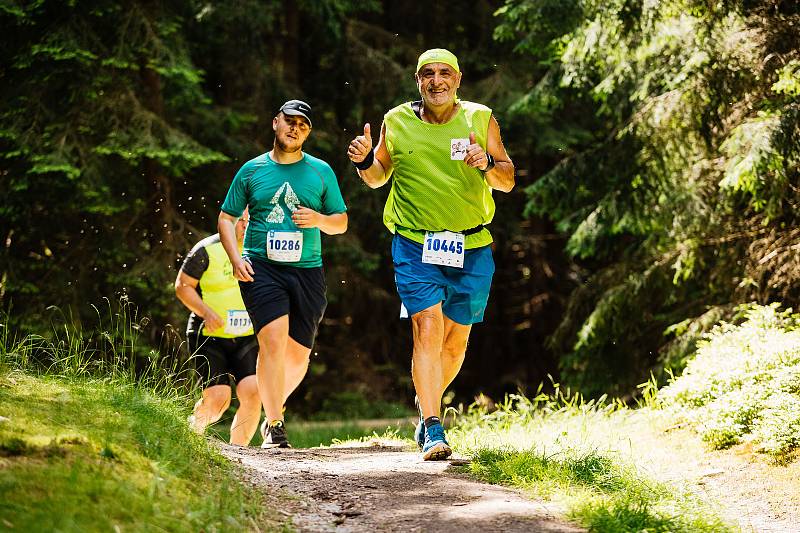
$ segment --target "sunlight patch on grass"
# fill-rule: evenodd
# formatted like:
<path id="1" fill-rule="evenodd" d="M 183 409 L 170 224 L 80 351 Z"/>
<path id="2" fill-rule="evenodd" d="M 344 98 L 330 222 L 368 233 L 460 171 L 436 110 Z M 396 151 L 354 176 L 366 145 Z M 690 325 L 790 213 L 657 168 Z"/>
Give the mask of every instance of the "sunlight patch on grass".
<path id="1" fill-rule="evenodd" d="M 335 438 L 331 440 L 330 447 L 358 447 L 381 446 L 396 446 L 417 450 L 416 444 L 413 440 L 413 436 L 409 430 L 402 431 L 396 427 L 387 427 L 381 433 L 376 429 L 369 434 L 365 434 L 355 438 L 350 437 L 343 439 Z"/>
<path id="2" fill-rule="evenodd" d="M 647 409 L 636 411 L 596 402 L 567 401 L 552 398 L 512 396 L 492 413 L 473 408 L 458 419 L 458 424 L 447 433 L 457 452 L 473 456 L 467 471 L 481 480 L 523 488 L 534 496 L 552 499 L 567 509 L 568 515 L 591 531 L 630 532 L 649 531 L 704 532 L 735 531 L 718 517 L 712 508 L 682 485 L 652 479 L 636 466 L 640 450 L 634 441 L 637 427 L 643 423 L 660 423 L 660 413 Z"/>

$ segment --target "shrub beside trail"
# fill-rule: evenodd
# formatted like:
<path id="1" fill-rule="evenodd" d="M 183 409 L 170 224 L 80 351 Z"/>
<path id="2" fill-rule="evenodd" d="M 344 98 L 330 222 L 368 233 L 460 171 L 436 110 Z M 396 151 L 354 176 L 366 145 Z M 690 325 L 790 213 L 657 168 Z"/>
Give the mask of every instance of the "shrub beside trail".
<path id="1" fill-rule="evenodd" d="M 741 310 L 742 323 L 722 323 L 714 328 L 700 344 L 696 356 L 690 360 L 682 375 L 658 393 L 657 399 L 681 421 L 689 422 L 713 448 L 723 448 L 742 442 L 751 442 L 756 449 L 780 461 L 790 461 L 800 444 L 800 315 L 780 309 L 778 305 L 765 306 L 749 306 Z"/>

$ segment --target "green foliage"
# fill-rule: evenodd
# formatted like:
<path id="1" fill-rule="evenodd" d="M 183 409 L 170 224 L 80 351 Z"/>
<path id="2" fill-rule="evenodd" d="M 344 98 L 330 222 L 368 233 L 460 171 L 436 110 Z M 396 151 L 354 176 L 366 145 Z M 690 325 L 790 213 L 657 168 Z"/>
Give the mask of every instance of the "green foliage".
<path id="1" fill-rule="evenodd" d="M 800 316 L 788 310 L 781 310 L 778 305 L 744 307 L 740 311 L 744 319 L 741 324 L 723 322 L 712 330 L 699 345 L 696 357 L 689 361 L 683 374 L 659 392 L 659 400 L 692 423 L 706 441 L 714 448 L 724 448 L 745 440 L 754 441 L 757 449 L 779 460 L 786 460 L 800 445 L 800 370 Z"/>
<path id="2" fill-rule="evenodd" d="M 774 1 L 708 3 L 678 0 L 645 3 L 625 1 L 565 3 L 563 25 L 549 22 L 542 15 L 557 6 L 532 0 L 507 0 L 496 35 L 516 42 L 519 51 L 550 65 L 540 82 L 515 107 L 532 121 L 540 120 L 544 109 L 573 109 L 574 114 L 556 114 L 557 132 L 540 134 L 569 141 L 554 154 L 558 162 L 529 187 L 527 213 L 550 217 L 569 238 L 566 249 L 580 268 L 566 314 L 551 340 L 554 351 L 565 354 L 560 363 L 563 379 L 589 394 L 625 393 L 657 366 L 668 326 L 701 316 L 708 307 L 782 298 L 793 304 L 800 296 L 800 270 L 791 244 L 796 238 L 800 142 L 800 109 L 795 90 L 800 49 L 795 35 L 800 13 L 795 4 Z M 660 356 L 674 360 L 674 341 Z M 532 42 L 531 35 L 538 33 L 549 42 Z M 538 138 L 530 147 L 549 146 Z M 569 135 L 578 128 L 586 135 Z"/>
<path id="3" fill-rule="evenodd" d="M 415 414 L 408 405 L 377 399 L 371 399 L 361 392 L 351 391 L 340 391 L 331 394 L 323 400 L 320 410 L 313 414 L 313 420 L 347 420 L 393 418 L 406 418 Z"/>
<path id="4" fill-rule="evenodd" d="M 791 97 L 795 97 L 800 96 L 800 60 L 794 58 L 778 71 L 778 80 L 773 84 L 771 88 L 775 93 L 782 94 Z"/>
<path id="5" fill-rule="evenodd" d="M 172 191 L 180 178 L 196 167 L 229 160 L 226 155 L 203 144 L 186 125 L 192 116 L 210 108 L 202 88 L 203 74 L 191 61 L 189 46 L 179 29 L 186 19 L 182 2 L 122 5 L 115 2 L 44 2 L 29 3 L 17 10 L 0 14 L 7 36 L 0 55 L 3 100 L 6 104 L 0 114 L 2 169 L 0 184 L 8 193 L 0 218 L 4 233 L 2 300 L 15 302 L 21 311 L 13 318 L 24 331 L 39 331 L 46 306 L 72 307 L 76 320 L 92 320 L 90 302 L 99 302 L 101 295 L 132 294 L 148 306 L 164 302 L 163 285 L 178 248 L 183 252 L 196 237 L 185 237 L 187 217 L 176 208 Z"/>

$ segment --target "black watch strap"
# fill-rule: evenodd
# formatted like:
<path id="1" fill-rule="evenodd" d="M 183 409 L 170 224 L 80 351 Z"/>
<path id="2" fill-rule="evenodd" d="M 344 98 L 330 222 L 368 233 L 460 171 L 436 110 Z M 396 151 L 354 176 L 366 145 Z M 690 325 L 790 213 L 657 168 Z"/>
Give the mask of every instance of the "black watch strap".
<path id="1" fill-rule="evenodd" d="M 485 173 L 491 170 L 495 167 L 495 161 L 494 157 L 490 154 L 486 153 L 488 163 L 487 164 L 486 168 L 482 170 L 481 171 Z"/>

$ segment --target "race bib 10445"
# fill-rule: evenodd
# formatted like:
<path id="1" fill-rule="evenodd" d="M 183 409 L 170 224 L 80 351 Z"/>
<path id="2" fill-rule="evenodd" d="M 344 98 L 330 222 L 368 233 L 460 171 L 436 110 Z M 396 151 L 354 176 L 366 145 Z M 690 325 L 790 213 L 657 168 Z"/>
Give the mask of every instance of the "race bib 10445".
<path id="1" fill-rule="evenodd" d="M 464 234 L 445 231 L 440 232 L 426 232 L 425 239 L 423 245 L 422 262 L 425 263 L 462 268 L 464 263 L 465 250 L 464 246 L 465 238 Z"/>
<path id="2" fill-rule="evenodd" d="M 280 230 L 269 230 L 268 232 L 266 245 L 267 257 L 271 260 L 278 262 L 296 262 L 300 261 L 302 255 L 303 235 L 302 231 Z"/>

